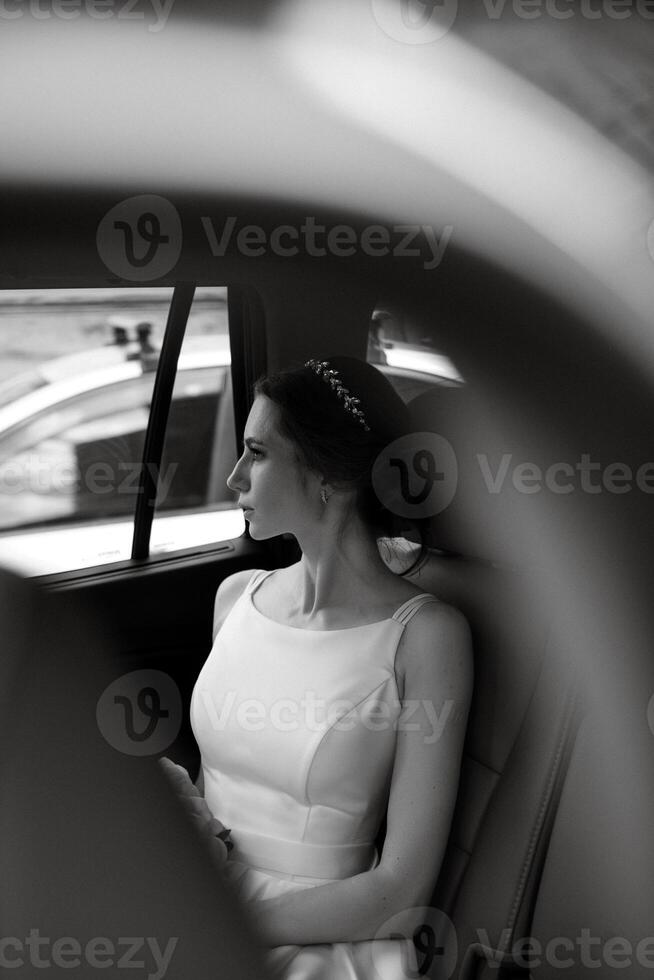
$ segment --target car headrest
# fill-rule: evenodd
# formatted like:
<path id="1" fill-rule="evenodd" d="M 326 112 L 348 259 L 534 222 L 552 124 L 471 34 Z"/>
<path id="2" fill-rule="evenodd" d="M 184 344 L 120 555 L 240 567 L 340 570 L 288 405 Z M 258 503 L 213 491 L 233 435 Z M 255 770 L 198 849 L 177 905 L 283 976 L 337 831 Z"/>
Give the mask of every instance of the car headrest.
<path id="1" fill-rule="evenodd" d="M 415 433 L 434 433 L 447 442 L 440 461 L 436 458 L 436 467 L 442 466 L 451 491 L 442 499 L 443 509 L 428 516 L 428 542 L 431 547 L 456 554 L 500 563 L 521 564 L 538 561 L 539 533 L 544 530 L 544 514 L 530 491 L 528 472 L 518 467 L 534 458 L 533 446 L 525 459 L 525 451 L 518 448 L 515 435 L 510 434 L 502 398 L 482 394 L 466 384 L 453 387 L 436 387 L 416 397 L 409 405 Z"/>

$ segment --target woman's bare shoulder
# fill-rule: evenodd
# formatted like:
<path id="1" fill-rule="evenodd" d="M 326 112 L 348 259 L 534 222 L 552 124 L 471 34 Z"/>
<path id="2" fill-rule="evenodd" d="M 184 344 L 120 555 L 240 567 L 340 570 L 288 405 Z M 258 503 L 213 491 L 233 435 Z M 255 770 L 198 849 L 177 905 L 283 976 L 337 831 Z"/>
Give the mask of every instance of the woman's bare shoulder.
<path id="1" fill-rule="evenodd" d="M 225 577 L 218 586 L 217 595 L 219 594 L 226 597 L 235 592 L 240 594 L 253 576 L 260 570 L 258 569 L 247 568 L 231 574 Z"/>
<path id="2" fill-rule="evenodd" d="M 383 583 L 385 587 L 382 594 L 389 606 L 394 606 L 393 612 L 397 611 L 405 602 L 424 594 L 424 590 L 419 588 L 410 582 L 398 578 L 398 576 L 392 574 L 384 579 Z"/>
<path id="3" fill-rule="evenodd" d="M 214 605 L 213 630 L 212 634 L 214 639 L 227 616 L 236 602 L 243 593 L 250 580 L 257 570 L 253 569 L 245 569 L 228 576 L 222 580 L 217 589 Z"/>

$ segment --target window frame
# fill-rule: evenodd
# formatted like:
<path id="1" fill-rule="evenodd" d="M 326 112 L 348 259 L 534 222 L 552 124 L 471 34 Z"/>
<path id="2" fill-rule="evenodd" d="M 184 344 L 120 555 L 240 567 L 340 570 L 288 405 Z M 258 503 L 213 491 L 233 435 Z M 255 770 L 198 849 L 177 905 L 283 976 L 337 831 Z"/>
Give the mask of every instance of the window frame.
<path id="1" fill-rule="evenodd" d="M 195 283 L 177 283 L 174 288 L 156 373 L 145 438 L 134 518 L 131 560 L 143 560 L 149 558 L 150 539 L 156 503 L 157 489 L 154 473 L 160 471 L 168 419 L 175 380 L 177 376 L 177 365 L 196 287 Z"/>

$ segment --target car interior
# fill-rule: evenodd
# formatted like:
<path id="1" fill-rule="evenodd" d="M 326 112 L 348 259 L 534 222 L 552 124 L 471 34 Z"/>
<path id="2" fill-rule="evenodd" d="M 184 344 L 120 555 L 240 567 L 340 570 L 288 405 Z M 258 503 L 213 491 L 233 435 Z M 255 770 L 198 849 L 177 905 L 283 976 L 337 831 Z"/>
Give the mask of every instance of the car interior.
<path id="1" fill-rule="evenodd" d="M 645 312 L 654 281 L 645 261 L 620 278 L 610 259 L 590 249 L 592 203 L 575 214 L 576 246 L 489 191 L 411 142 L 399 121 L 392 134 L 343 109 L 338 69 L 319 82 L 302 72 L 309 28 L 297 4 L 279 4 L 285 18 L 270 28 L 273 4 L 192 4 L 173 13 L 162 35 L 148 35 L 139 22 L 111 25 L 109 43 L 95 23 L 18 22 L 15 70 L 27 40 L 50 67 L 54 42 L 71 60 L 53 74 L 60 93 L 85 63 L 76 44 L 88 41 L 105 85 L 118 43 L 155 71 L 178 44 L 181 66 L 198 45 L 197 89 L 216 93 L 210 111 L 173 65 L 179 99 L 147 82 L 135 108 L 124 79 L 115 79 L 114 96 L 143 122 L 138 136 L 128 127 L 119 154 L 113 145 L 116 124 L 104 86 L 89 147 L 66 145 L 67 123 L 52 152 L 50 174 L 33 168 L 17 135 L 22 130 L 41 149 L 52 135 L 35 129 L 38 88 L 26 90 L 21 126 L 7 113 L 15 139 L 0 174 L 4 192 L 0 289 L 141 287 L 107 266 L 96 246 L 98 226 L 116 204 L 139 194 L 159 194 L 174 207 L 185 233 L 176 263 L 155 284 L 173 289 L 142 444 L 141 489 L 133 509 L 131 558 L 29 578 L 7 569 L 0 574 L 3 803 L 0 808 L 3 879 L 0 901 L 3 935 L 113 935 L 179 937 L 167 977 L 266 977 L 257 946 L 256 921 L 209 865 L 202 843 L 190 834 L 154 759 L 164 753 L 197 775 L 200 759 L 187 716 L 192 688 L 211 647 L 213 604 L 219 583 L 238 570 L 285 568 L 300 556 L 291 536 L 255 541 L 247 533 L 155 554 L 150 546 L 157 496 L 156 472 L 188 440 L 195 468 L 178 473 L 178 487 L 211 479 L 214 504 L 229 505 L 222 488 L 241 437 L 259 375 L 339 353 L 362 358 L 405 345 L 449 358 L 461 382 L 405 368 L 388 373 L 407 402 L 416 431 L 447 439 L 457 461 L 457 488 L 451 503 L 426 521 L 428 549 L 408 552 L 406 579 L 461 609 L 473 630 L 475 682 L 457 801 L 445 856 L 431 902 L 452 931 L 417 956 L 415 975 L 459 978 L 641 977 L 654 967 L 654 772 L 652 636 L 650 504 L 648 492 L 598 491 L 600 470 L 619 460 L 635 474 L 651 457 L 652 344 Z M 156 753 L 137 757 L 116 751 L 98 731 L 97 704 L 112 680 L 138 670 L 161 671 L 174 681 L 182 708 L 175 738 Z M 220 229 L 234 215 L 240 228 L 256 226 L 268 243 L 278 227 L 346 226 L 360 242 L 368 228 L 415 221 L 414 254 L 247 253 L 233 236 L 218 258 L 207 243 L 206 216 Z M 230 371 L 218 367 L 220 397 L 171 408 L 177 366 L 195 291 L 218 285 L 226 288 Z M 641 226 L 647 192 L 636 171 L 624 170 L 623 232 Z M 429 223 L 455 227 L 438 269 L 425 269 Z M 404 341 L 379 328 L 379 311 L 401 311 Z M 166 143 L 194 105 L 201 119 L 188 125 L 183 153 Z M 384 82 L 384 60 L 361 39 L 372 81 Z M 318 72 L 336 42 L 329 30 L 313 48 Z M 579 183 L 601 198 L 603 166 L 590 146 L 598 170 Z M 547 194 L 551 174 L 537 172 L 531 194 Z M 433 82 L 422 50 L 413 81 Z M 572 180 L 559 212 L 584 196 Z M 559 471 L 545 487 L 537 480 L 562 462 L 571 491 Z M 208 459 L 205 448 L 217 440 L 231 450 Z M 415 70 L 397 53 L 398 78 Z M 219 56 L 209 66 L 204 48 L 209 38 Z M 73 105 L 86 112 L 88 95 L 76 94 Z M 166 441 L 169 416 L 174 422 L 174 445 Z M 127 77 L 142 77 L 129 59 Z"/>

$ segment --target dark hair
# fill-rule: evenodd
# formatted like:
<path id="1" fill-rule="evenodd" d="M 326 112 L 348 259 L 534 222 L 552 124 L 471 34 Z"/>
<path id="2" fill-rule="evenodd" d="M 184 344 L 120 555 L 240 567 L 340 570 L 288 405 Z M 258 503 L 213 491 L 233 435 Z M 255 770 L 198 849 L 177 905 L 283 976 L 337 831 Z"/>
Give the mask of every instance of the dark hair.
<path id="1" fill-rule="evenodd" d="M 424 552 L 424 522 L 400 517 L 387 509 L 377 496 L 372 481 L 373 465 L 382 450 L 391 442 L 412 430 L 411 416 L 404 402 L 384 375 L 374 366 L 356 358 L 344 356 L 320 358 L 327 361 L 330 368 L 338 372 L 338 379 L 351 395 L 359 399 L 358 409 L 364 414 L 369 432 L 347 408 L 330 384 L 310 367 L 301 366 L 258 378 L 254 386 L 255 395 L 264 395 L 278 406 L 281 432 L 294 444 L 299 460 L 310 469 L 320 473 L 336 488 L 355 490 L 355 510 L 364 523 L 379 537 L 408 537 L 421 543 L 418 561 Z"/>

